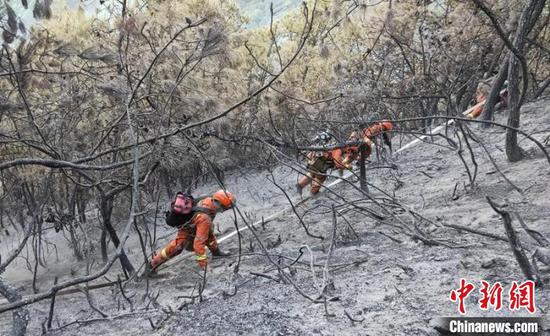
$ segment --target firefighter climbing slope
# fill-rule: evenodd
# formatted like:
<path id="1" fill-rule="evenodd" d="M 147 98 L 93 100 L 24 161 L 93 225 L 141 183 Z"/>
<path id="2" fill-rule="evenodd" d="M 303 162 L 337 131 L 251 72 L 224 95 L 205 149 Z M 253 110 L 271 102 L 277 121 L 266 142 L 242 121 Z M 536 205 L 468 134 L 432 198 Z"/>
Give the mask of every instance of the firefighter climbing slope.
<path id="1" fill-rule="evenodd" d="M 327 177 L 327 173 L 329 169 L 351 169 L 353 163 L 359 156 L 361 150 L 364 150 L 367 158 L 371 154 L 374 146 L 373 141 L 376 136 L 382 135 L 385 144 L 391 149 L 391 141 L 388 133 L 393 129 L 392 123 L 388 121 L 382 121 L 362 130 L 352 132 L 347 142 L 361 142 L 361 145 L 349 145 L 339 148 L 322 152 L 309 152 L 306 156 L 307 161 L 306 168 L 308 172 L 306 175 L 301 176 L 296 186 L 298 193 L 302 193 L 303 188 L 310 184 L 312 185 L 310 191 L 312 195 L 317 194 Z M 318 144 L 327 146 L 331 139 L 329 132 L 322 132 L 314 141 Z"/>
<path id="2" fill-rule="evenodd" d="M 475 95 L 475 100 L 476 104 L 472 107 L 470 112 L 467 114 L 467 118 L 474 119 L 480 116 L 484 108 L 487 97 L 491 88 L 490 81 L 488 82 L 482 82 L 478 84 Z M 498 99 L 495 106 L 495 111 L 503 108 L 507 106 L 508 93 L 506 87 L 507 83 L 505 83 L 505 89 L 500 92 Z"/>
<path id="3" fill-rule="evenodd" d="M 328 169 L 342 169 L 346 168 L 343 164 L 343 151 L 340 147 L 336 149 L 322 152 L 310 152 L 306 154 L 307 164 L 306 166 L 308 173 L 300 178 L 297 184 L 297 191 L 301 194 L 303 188 L 311 183 L 311 194 L 317 194 L 327 177 L 326 176 Z M 329 144 L 332 138 L 328 132 L 323 132 L 314 139 L 314 143 L 325 146 Z"/>
<path id="4" fill-rule="evenodd" d="M 179 254 L 185 249 L 195 252 L 196 260 L 198 264 L 202 269 L 206 269 L 208 262 L 208 258 L 206 254 L 206 247 L 210 250 L 213 256 L 225 256 L 230 254 L 221 251 L 219 247 L 213 231 L 212 223 L 217 213 L 225 211 L 229 209 L 235 204 L 236 200 L 234 194 L 228 191 L 222 190 L 218 190 L 210 197 L 206 197 L 196 202 L 189 196 L 178 194 L 175 201 L 172 206 L 172 213 L 176 212 L 176 217 L 181 214 L 182 218 L 189 218 L 191 219 L 182 223 L 177 220 L 171 223 L 169 217 L 167 217 L 167 223 L 172 226 L 178 225 L 178 232 L 173 240 L 156 254 L 148 265 L 146 272 L 147 274 L 153 272 L 162 264 L 168 260 Z"/>

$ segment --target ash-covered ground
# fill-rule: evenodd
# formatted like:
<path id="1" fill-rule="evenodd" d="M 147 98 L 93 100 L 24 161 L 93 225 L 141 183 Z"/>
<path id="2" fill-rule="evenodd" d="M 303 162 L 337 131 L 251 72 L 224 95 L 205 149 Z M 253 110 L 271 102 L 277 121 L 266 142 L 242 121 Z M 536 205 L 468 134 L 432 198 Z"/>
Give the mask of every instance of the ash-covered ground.
<path id="1" fill-rule="evenodd" d="M 497 127 L 486 129 L 470 124 L 470 128 L 485 145 L 498 167 L 491 163 L 489 156 L 479 144 L 470 141 L 478 167 L 474 185 L 470 186 L 467 172 L 455 149 L 442 137 L 434 137 L 433 143 L 422 143 L 393 157 L 397 169 L 386 168 L 388 163 L 372 162 L 368 169 L 369 195 L 361 194 L 355 177 L 334 186 L 317 197 L 296 205 L 297 216 L 291 209 L 285 196 L 269 179 L 271 175 L 265 172 L 234 172 L 227 175 L 226 187 L 237 195 L 241 214 L 249 224 L 282 210 L 288 209 L 280 216 L 241 234 L 241 261 L 237 236 L 222 241 L 221 246 L 232 253 L 231 257 L 212 260 L 205 283 L 193 259 L 186 255 L 175 258 L 160 270 L 157 277 L 124 283 L 124 296 L 119 285 L 88 291 L 96 310 L 92 309 L 83 291 L 56 299 L 53 328 L 47 335 L 164 335 L 187 334 L 228 335 L 437 335 L 438 317 L 458 315 L 457 304 L 449 299 L 450 290 L 458 288 L 461 277 L 479 287 L 481 280 L 502 283 L 506 293 L 513 281 L 523 281 L 524 277 L 507 242 L 457 230 L 446 225 L 459 225 L 505 237 L 503 222 L 485 199 L 489 196 L 511 213 L 518 213 L 528 226 L 550 239 L 550 200 L 550 164 L 534 143 L 519 136 L 527 158 L 517 163 L 508 163 L 504 151 L 505 130 Z M 549 148 L 550 124 L 550 105 L 546 99 L 525 106 L 522 110 L 522 128 Z M 58 241 L 59 260 L 40 272 L 39 287 L 44 291 L 56 276 L 64 278 L 83 273 L 82 265 L 72 261 L 70 253 L 61 251 L 63 241 Z M 503 309 L 499 311 L 481 311 L 478 304 L 479 294 L 477 290 L 466 301 L 467 316 L 528 316 L 527 311 L 509 312 L 506 295 Z M 18 260 L 17 266 L 5 274 L 6 280 L 16 284 L 28 294 L 32 292 L 30 273 L 24 269 L 25 260 Z M 38 336 L 48 315 L 50 300 L 29 307 L 31 315 L 29 334 Z M 274 173 L 276 181 L 295 201 L 300 200 L 294 189 L 297 174 L 289 167 L 278 167 Z M 216 218 L 218 238 L 234 231 L 234 215 L 239 226 L 247 225 L 238 214 L 228 212 Z M 536 316 L 542 316 L 548 329 L 549 289 L 536 288 Z M 522 230 L 517 218 L 513 216 L 513 223 L 525 248 L 531 252 L 539 245 Z M 137 239 L 133 238 L 128 243 L 128 252 L 135 264 L 143 262 Z M 11 313 L 0 315 L 0 335 L 8 335 Z M 115 280 L 120 270 L 116 269 L 91 284 Z M 463 154 L 472 175 L 475 167 L 465 145 Z M 160 246 L 171 239 L 171 229 L 163 228 Z M 212 184 L 199 187 L 198 194 L 215 190 L 217 186 Z M 336 232 L 333 240 L 333 206 L 336 213 Z M 506 123 L 506 112 L 497 116 L 497 122 Z M 499 169 L 521 193 L 501 176 Z M 450 127 L 447 134 L 451 136 L 456 128 Z"/>

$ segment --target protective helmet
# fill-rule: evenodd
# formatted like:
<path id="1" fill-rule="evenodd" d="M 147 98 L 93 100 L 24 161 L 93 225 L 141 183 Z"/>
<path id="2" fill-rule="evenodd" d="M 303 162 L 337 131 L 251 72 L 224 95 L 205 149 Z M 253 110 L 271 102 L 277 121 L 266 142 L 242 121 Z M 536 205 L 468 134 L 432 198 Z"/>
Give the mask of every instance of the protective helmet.
<path id="1" fill-rule="evenodd" d="M 315 143 L 323 145 L 328 144 L 332 137 L 329 133 L 328 131 L 324 131 L 320 133 L 319 133 L 314 140 Z"/>
<path id="2" fill-rule="evenodd" d="M 385 120 L 387 121 L 382 121 L 382 125 L 385 129 L 385 131 L 391 131 L 393 128 L 393 124 L 389 121 Z"/>
<path id="3" fill-rule="evenodd" d="M 232 207 L 235 204 L 236 200 L 234 194 L 228 191 L 222 189 L 217 191 L 213 194 L 212 198 L 220 203 L 220 204 L 224 209 L 228 209 Z"/>

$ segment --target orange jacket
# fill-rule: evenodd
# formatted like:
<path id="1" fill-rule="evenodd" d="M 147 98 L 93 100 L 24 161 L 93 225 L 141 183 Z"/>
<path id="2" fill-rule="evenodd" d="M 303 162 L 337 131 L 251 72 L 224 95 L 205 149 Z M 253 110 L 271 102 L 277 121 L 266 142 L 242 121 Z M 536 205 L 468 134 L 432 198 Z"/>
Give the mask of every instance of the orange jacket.
<path id="1" fill-rule="evenodd" d="M 320 155 L 315 152 L 309 152 L 306 156 L 308 163 L 308 169 L 322 174 L 326 173 L 329 168 L 335 168 L 340 169 L 343 167 L 342 164 L 343 150 L 340 148 L 337 149 L 329 150 L 321 153 Z"/>
<path id="2" fill-rule="evenodd" d="M 374 125 L 364 129 L 362 133 L 363 133 L 364 138 L 369 138 L 371 141 L 373 137 L 374 137 L 384 132 L 388 131 L 388 132 L 392 130 L 393 128 L 393 124 L 389 121 L 384 121 L 377 123 Z"/>
<path id="3" fill-rule="evenodd" d="M 191 218 L 191 225 L 194 225 L 196 229 L 193 247 L 197 261 L 207 260 L 206 251 L 206 244 L 208 240 L 210 232 L 212 229 L 212 223 L 215 216 L 218 211 L 221 210 L 221 206 L 211 197 L 207 197 L 198 202 L 197 208 L 200 210 Z"/>
<path id="4" fill-rule="evenodd" d="M 373 146 L 372 139 L 376 136 L 385 132 L 390 132 L 393 128 L 393 124 L 389 121 L 383 121 L 362 130 L 361 133 L 365 145 L 366 157 L 370 156 Z M 343 160 L 344 166 L 349 167 L 349 165 L 359 157 L 360 153 L 358 146 L 348 146 L 345 150 L 346 155 Z M 358 134 L 353 134 L 350 136 L 351 141 L 360 139 L 351 139 L 352 138 L 358 138 Z"/>
<path id="5" fill-rule="evenodd" d="M 346 167 L 343 164 L 343 159 L 344 149 L 340 148 L 336 149 L 335 149 L 328 152 L 331 157 L 333 163 L 333 167 L 336 169 L 342 169 Z"/>
<path id="6" fill-rule="evenodd" d="M 359 146 L 350 145 L 345 147 L 326 151 L 319 155 L 314 152 L 309 152 L 306 156 L 308 163 L 308 169 L 325 174 L 328 168 L 337 169 L 350 169 L 352 162 L 358 158 L 360 153 Z M 393 124 L 388 121 L 383 121 L 362 130 L 360 134 L 353 132 L 348 141 L 360 141 L 362 136 L 365 145 L 365 149 L 367 157 L 372 153 L 372 138 L 382 133 L 391 131 L 393 128 Z"/>
<path id="7" fill-rule="evenodd" d="M 477 104 L 473 107 L 471 111 L 467 116 L 470 118 L 476 118 L 482 113 L 485 103 L 485 101 L 487 97 L 485 93 L 480 92 L 476 94 L 476 102 Z"/>

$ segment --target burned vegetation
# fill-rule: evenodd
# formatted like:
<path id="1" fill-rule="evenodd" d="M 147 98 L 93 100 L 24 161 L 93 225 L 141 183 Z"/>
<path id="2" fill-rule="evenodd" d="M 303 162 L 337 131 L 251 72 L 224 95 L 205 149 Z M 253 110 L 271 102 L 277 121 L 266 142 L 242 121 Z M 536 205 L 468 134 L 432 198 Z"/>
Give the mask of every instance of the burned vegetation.
<path id="1" fill-rule="evenodd" d="M 0 5 L 1 42 L 0 61 L 0 335 L 117 335 L 194 333 L 271 335 L 282 334 L 448 335 L 437 317 L 457 315 L 457 305 L 448 296 L 462 278 L 503 283 L 532 281 L 536 298 L 534 317 L 547 315 L 550 262 L 550 186 L 549 33 L 550 10 L 545 0 L 398 1 L 336 0 L 248 4 L 221 0 L 80 2 L 76 8 L 38 1 L 3 1 Z M 511 311 L 480 312 L 473 297 L 463 308 L 472 315 L 509 316 Z"/>

